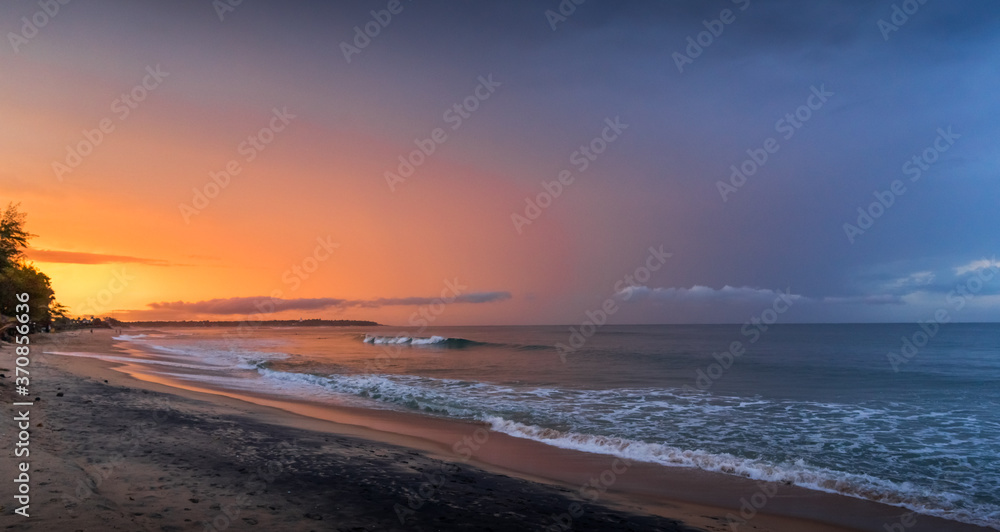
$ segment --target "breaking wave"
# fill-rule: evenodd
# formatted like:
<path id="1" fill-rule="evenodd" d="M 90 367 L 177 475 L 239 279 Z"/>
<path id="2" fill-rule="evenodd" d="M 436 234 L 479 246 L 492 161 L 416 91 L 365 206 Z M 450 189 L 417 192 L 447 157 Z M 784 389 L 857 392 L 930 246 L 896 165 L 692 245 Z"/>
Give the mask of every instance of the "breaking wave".
<path id="1" fill-rule="evenodd" d="M 372 400 L 384 404 L 439 415 L 488 423 L 494 431 L 562 448 L 614 456 L 625 459 L 674 467 L 694 468 L 758 480 L 783 483 L 903 507 L 921 513 L 1000 529 L 1000 509 L 990 505 L 969 504 L 962 496 L 947 490 L 946 485 L 932 486 L 886 480 L 872 475 L 839 471 L 809 463 L 808 459 L 791 457 L 785 460 L 772 460 L 737 456 L 731 453 L 692 448 L 627 437 L 596 434 L 589 430 L 605 431 L 592 427 L 579 431 L 569 428 L 573 425 L 556 421 L 559 416 L 554 412 L 543 413 L 556 428 L 514 421 L 496 413 L 507 412 L 516 417 L 524 417 L 516 412 L 516 406 L 543 407 L 539 400 L 567 394 L 585 396 L 610 408 L 621 391 L 578 390 L 574 392 L 546 388 L 520 389 L 489 383 L 404 375 L 318 375 L 280 371 L 259 367 L 257 371 L 269 381 L 297 387 L 319 387 L 324 390 Z M 701 400 L 665 392 L 660 397 L 682 402 L 673 406 L 693 415 L 699 411 L 707 414 L 721 408 L 741 408 L 749 405 L 744 402 L 728 406 L 695 402 Z M 614 407 L 619 420 L 624 411 Z M 658 408 L 667 407 L 657 401 Z"/>
<path id="2" fill-rule="evenodd" d="M 399 344 L 417 346 L 433 346 L 440 347 L 457 348 L 481 345 L 488 345 L 483 343 L 461 338 L 451 338 L 439 336 L 421 337 L 413 337 L 404 335 L 394 336 L 379 336 L 366 334 L 362 342 L 366 343 L 380 345 L 395 345 Z"/>
<path id="3" fill-rule="evenodd" d="M 367 334 L 362 338 L 364 343 L 380 345 L 400 345 L 429 346 L 453 348 L 460 348 L 482 346 L 508 348 L 520 351 L 551 350 L 556 349 L 550 345 L 516 344 L 483 342 L 462 338 L 445 337 L 436 335 L 428 337 L 417 337 L 405 335 L 386 336 L 371 335 Z"/>

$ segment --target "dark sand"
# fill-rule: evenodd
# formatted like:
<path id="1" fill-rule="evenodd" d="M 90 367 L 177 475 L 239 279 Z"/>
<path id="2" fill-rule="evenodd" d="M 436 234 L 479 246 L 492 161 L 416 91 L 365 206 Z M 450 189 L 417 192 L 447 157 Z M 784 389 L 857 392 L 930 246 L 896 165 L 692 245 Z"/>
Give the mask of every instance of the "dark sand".
<path id="1" fill-rule="evenodd" d="M 371 428 L 392 424 L 382 418 L 358 427 L 358 413 L 309 417 L 308 405 L 282 410 L 252 402 L 136 380 L 97 360 L 44 355 L 36 349 L 32 363 L 32 397 L 40 398 L 31 409 L 31 518 L 13 515 L 16 459 L 6 450 L 0 463 L 0 526 L 7 530 L 71 531 L 132 530 L 178 531 L 183 530 L 561 530 L 556 515 L 574 530 L 615 530 L 878 531 L 900 521 L 906 510 L 787 486 L 766 487 L 777 494 L 747 523 L 729 527 L 726 515 L 739 515 L 740 496 L 748 498 L 761 488 L 743 478 L 634 463 L 595 501 L 583 498 L 579 486 L 614 465 L 611 457 L 566 451 L 493 433 L 472 458 L 456 455 L 448 443 L 462 439 L 455 434 L 473 434 L 474 425 L 425 423 L 422 431 L 392 433 Z M 0 426 L 4 447 L 12 446 L 14 421 L 11 345 L 0 350 L 0 398 L 5 406 Z M 35 342 L 46 350 L 113 352 L 110 330 L 68 334 L 54 346 L 39 335 Z M 906 531 L 988 530 L 920 515 Z"/>

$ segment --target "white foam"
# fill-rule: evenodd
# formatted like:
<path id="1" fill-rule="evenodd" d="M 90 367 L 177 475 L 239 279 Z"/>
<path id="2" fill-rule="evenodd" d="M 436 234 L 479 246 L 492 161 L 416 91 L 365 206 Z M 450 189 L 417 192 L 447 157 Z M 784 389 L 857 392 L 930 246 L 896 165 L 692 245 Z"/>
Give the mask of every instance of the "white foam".
<path id="1" fill-rule="evenodd" d="M 382 404 L 400 406 L 410 409 L 464 418 L 470 418 L 475 415 L 473 411 L 458 405 L 449 404 L 445 401 L 447 390 L 436 391 L 426 385 L 428 381 L 456 383 L 460 381 L 446 381 L 410 376 L 369 374 L 365 375 L 331 375 L 327 377 L 311 374 L 277 371 L 261 367 L 256 369 L 261 376 L 284 385 L 298 386 L 319 387 L 325 391 L 372 400 Z"/>
<path id="2" fill-rule="evenodd" d="M 568 412 L 571 422 L 580 420 L 577 416 L 595 413 L 586 401 L 610 406 L 624 390 L 593 390 L 515 389 L 481 382 L 475 383 L 409 375 L 334 375 L 324 376 L 276 371 L 261 368 L 257 371 L 266 378 L 295 386 L 305 386 L 376 401 L 384 405 L 392 405 L 467 419 L 477 419 L 489 423 L 494 431 L 559 447 L 675 467 L 688 467 L 760 480 L 792 484 L 802 487 L 900 506 L 919 512 L 974 524 L 997 527 L 1000 520 L 995 507 L 976 505 L 942 485 L 930 487 L 890 481 L 870 475 L 838 471 L 815 465 L 805 458 L 793 456 L 779 463 L 762 459 L 745 458 L 728 453 L 591 433 L 597 427 L 588 425 L 581 433 L 514 421 L 490 413 L 539 408 L 552 403 L 536 401 L 557 393 L 573 395 L 569 400 L 583 409 Z M 702 397 L 688 397 L 686 402 L 674 394 L 674 402 L 652 401 L 656 408 L 674 408 L 677 413 L 700 418 L 696 412 L 704 414 L 729 408 L 768 405 L 768 401 L 734 401 L 732 405 L 714 404 Z M 558 417 L 558 412 L 549 411 L 542 414 L 548 424 Z M 621 421 L 622 409 L 614 409 L 610 416 Z M 661 397 L 672 394 L 659 391 Z"/>
<path id="3" fill-rule="evenodd" d="M 136 334 L 138 335 L 120 334 L 122 335 L 111 337 L 115 340 L 129 341 L 140 340 L 146 338 L 163 338 L 167 335 L 159 334 Z"/>
<path id="4" fill-rule="evenodd" d="M 908 483 L 900 484 L 865 475 L 852 474 L 811 466 L 800 458 L 791 463 L 773 464 L 758 460 L 742 458 L 725 453 L 719 454 L 698 450 L 692 450 L 616 437 L 574 433 L 520 423 L 495 416 L 481 416 L 481 420 L 491 425 L 492 430 L 520 438 L 529 439 L 557 447 L 593 453 L 610 455 L 625 459 L 676 467 L 687 467 L 740 476 L 756 480 L 785 483 L 825 492 L 834 493 L 906 508 L 917 512 L 954 520 L 1000 529 L 1000 517 L 995 509 L 985 507 L 961 508 L 954 504 L 963 497 L 947 492 L 930 492 L 916 488 Z"/>
<path id="5" fill-rule="evenodd" d="M 45 351 L 46 354 L 84 358 L 91 358 L 114 363 L 160 366 L 164 366 L 197 370 L 211 370 L 212 367 L 204 365 L 182 363 L 155 359 L 149 359 L 84 352 L 69 352 Z"/>
<path id="6" fill-rule="evenodd" d="M 440 336 L 433 336 L 429 338 L 415 338 L 411 340 L 411 344 L 416 345 L 427 345 L 443 343 L 448 339 Z"/>
<path id="7" fill-rule="evenodd" d="M 875 403 L 843 404 L 698 394 L 658 388 L 612 389 L 505 386 L 490 383 L 405 375 L 324 374 L 340 370 L 323 363 L 324 375 L 271 370 L 261 363 L 290 355 L 237 348 L 269 349 L 262 343 L 187 342 L 157 341 L 153 346 L 149 335 L 122 335 L 121 339 L 139 342 L 176 363 L 207 364 L 215 368 L 253 370 L 238 375 L 261 375 L 244 380 L 248 389 L 328 400 L 350 400 L 369 407 L 406 409 L 488 422 L 495 431 L 559 447 L 676 467 L 688 467 L 805 487 L 895 505 L 926 514 L 1000 529 L 1000 508 L 975 497 L 994 486 L 993 478 L 979 470 L 962 471 L 945 483 L 929 461 L 945 459 L 948 451 L 975 464 L 978 458 L 967 449 L 989 449 L 998 428 L 970 415 L 925 410 L 915 405 Z M 462 340 L 440 337 L 364 336 L 365 344 L 435 345 Z M 878 434 L 911 434 L 904 450 Z M 948 425 L 922 422 L 929 417 L 946 417 Z M 951 445 L 957 449 L 943 449 L 941 439 Z M 220 385 L 232 387 L 237 379 Z"/>
<path id="8" fill-rule="evenodd" d="M 447 342 L 448 338 L 437 336 L 432 336 L 428 338 L 424 338 L 404 336 L 382 336 L 366 335 L 363 341 L 366 343 L 377 344 L 399 344 L 422 345 L 428 345 L 439 344 Z"/>

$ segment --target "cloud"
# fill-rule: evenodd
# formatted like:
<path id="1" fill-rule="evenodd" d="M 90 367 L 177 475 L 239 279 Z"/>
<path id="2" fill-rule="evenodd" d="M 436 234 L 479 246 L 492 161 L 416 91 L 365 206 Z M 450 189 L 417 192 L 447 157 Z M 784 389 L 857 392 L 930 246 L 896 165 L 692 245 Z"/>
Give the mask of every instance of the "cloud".
<path id="1" fill-rule="evenodd" d="M 380 298 L 368 300 L 354 300 L 346 301 L 340 306 L 349 307 L 358 307 L 375 308 L 385 306 L 415 306 L 431 304 L 436 302 L 442 298 L 419 297 L 406 297 L 404 298 Z M 510 292 L 481 292 L 477 293 L 462 294 L 454 298 L 451 302 L 456 303 L 485 303 L 505 300 L 511 298 Z"/>
<path id="2" fill-rule="evenodd" d="M 886 283 L 884 286 L 885 290 L 896 291 L 903 288 L 920 287 L 925 287 L 931 284 L 937 278 L 936 274 L 931 271 L 920 271 L 904 277 L 900 277 Z"/>
<path id="3" fill-rule="evenodd" d="M 989 268 L 990 269 L 996 269 L 1000 268 L 1000 263 L 998 263 L 995 258 L 989 259 L 984 259 L 976 260 L 964 265 L 955 268 L 955 274 L 959 276 Z"/>
<path id="4" fill-rule="evenodd" d="M 822 303 L 837 304 L 852 304 L 875 305 L 901 305 L 906 303 L 899 295 L 883 294 L 878 295 L 858 296 L 832 297 L 826 297 L 822 299 Z"/>
<path id="5" fill-rule="evenodd" d="M 994 278 L 991 274 L 1000 273 L 1000 264 L 996 260 L 984 258 L 961 263 L 956 266 L 957 261 L 937 260 L 929 264 L 925 261 L 918 267 L 908 268 L 909 264 L 899 265 L 890 265 L 883 267 L 884 271 L 874 276 L 875 280 L 861 284 L 854 293 L 866 294 L 866 296 L 851 296 L 847 298 L 830 297 L 823 300 L 829 302 L 861 302 L 860 298 L 868 296 L 870 304 L 878 304 L 882 301 L 894 304 L 898 302 L 913 304 L 918 301 L 923 301 L 919 294 L 943 295 L 954 291 L 972 276 L 978 276 L 986 284 Z M 984 288 L 988 293 L 993 293 L 1000 289 L 995 282 Z M 892 294 L 895 298 L 881 294 Z M 908 270 L 914 273 L 904 273 Z"/>
<path id="6" fill-rule="evenodd" d="M 316 298 L 274 299 L 266 297 L 236 297 L 232 298 L 214 299 L 194 302 L 177 301 L 171 302 L 154 302 L 147 305 L 153 309 L 160 310 L 180 311 L 201 314 L 229 315 L 236 314 L 250 314 L 260 312 L 278 312 L 288 310 L 319 310 L 327 308 L 344 306 L 347 301 L 342 299 L 330 298 Z"/>
<path id="7" fill-rule="evenodd" d="M 166 266 L 170 264 L 165 260 L 141 258 L 128 256 L 67 251 L 28 249 L 24 254 L 31 260 L 48 263 L 66 263 L 91 265 L 121 263 L 132 263 L 156 266 Z"/>
<path id="8" fill-rule="evenodd" d="M 511 294 L 508 292 L 484 292 L 480 293 L 474 293 L 459 295 L 454 302 L 469 303 L 483 303 L 506 300 L 511 298 Z"/>
<path id="9" fill-rule="evenodd" d="M 768 304 L 776 298 L 781 297 L 792 301 L 813 302 L 817 300 L 798 294 L 791 294 L 790 289 L 786 291 L 745 287 L 734 287 L 727 285 L 719 289 L 698 285 L 688 288 L 651 288 L 644 286 L 628 287 L 617 294 L 619 298 L 631 301 L 674 302 L 706 302 L 731 304 L 736 303 L 761 303 Z M 906 304 L 901 296 L 889 294 L 877 294 L 875 295 L 841 296 L 824 297 L 817 301 L 825 304 L 900 305 Z M 926 278 L 923 274 L 918 274 L 918 278 Z"/>
<path id="10" fill-rule="evenodd" d="M 190 302 L 183 301 L 163 302 L 154 302 L 147 305 L 153 309 L 199 314 L 220 315 L 267 313 L 297 310 L 303 311 L 320 310 L 331 308 L 350 308 L 354 307 L 375 308 L 386 306 L 418 306 L 441 302 L 443 298 L 419 297 L 391 298 L 381 298 L 365 300 L 351 300 L 336 298 L 307 298 L 285 299 L 265 297 L 234 297 Z M 450 303 L 461 303 L 476 304 L 503 301 L 511 298 L 511 293 L 503 291 L 462 294 L 454 298 Z"/>
<path id="11" fill-rule="evenodd" d="M 782 296 L 792 300 L 803 299 L 801 295 L 791 294 L 789 290 L 784 292 L 768 289 L 762 289 L 746 287 L 734 287 L 727 285 L 719 289 L 698 285 L 688 288 L 651 288 L 644 286 L 631 286 L 624 289 L 617 294 L 619 298 L 631 301 L 640 301 L 647 300 L 657 302 L 694 302 L 709 301 L 714 302 L 769 301 Z"/>

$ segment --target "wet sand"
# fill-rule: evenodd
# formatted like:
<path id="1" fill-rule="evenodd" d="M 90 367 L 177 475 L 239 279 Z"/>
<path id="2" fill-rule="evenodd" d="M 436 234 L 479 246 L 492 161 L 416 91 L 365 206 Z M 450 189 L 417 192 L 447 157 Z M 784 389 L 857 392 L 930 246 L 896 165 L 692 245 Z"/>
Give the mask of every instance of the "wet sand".
<path id="1" fill-rule="evenodd" d="M 911 525 L 905 509 L 804 489 L 707 472 L 617 460 L 612 457 L 566 450 L 485 430 L 484 426 L 423 416 L 284 401 L 146 380 L 128 375 L 130 368 L 89 358 L 36 354 L 32 362 L 32 395 L 40 398 L 31 410 L 32 499 L 29 519 L 13 514 L 13 482 L 0 483 L 3 526 L 11 530 L 631 530 L 864 531 L 983 531 L 987 529 L 915 514 Z M 39 350 L 120 353 L 107 330 L 36 337 Z M 14 425 L 11 345 L 4 345 L 0 362 L 0 393 L 7 413 L 0 420 L 6 446 Z M 16 464 L 9 451 L 0 466 L 0 475 L 14 477 Z"/>

